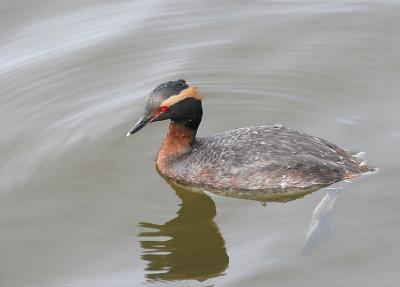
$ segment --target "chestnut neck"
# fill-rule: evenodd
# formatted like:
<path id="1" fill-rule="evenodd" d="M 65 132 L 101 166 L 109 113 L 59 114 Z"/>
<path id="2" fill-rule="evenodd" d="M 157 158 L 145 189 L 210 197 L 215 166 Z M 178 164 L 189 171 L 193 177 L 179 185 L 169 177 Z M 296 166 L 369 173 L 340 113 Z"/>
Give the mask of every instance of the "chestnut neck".
<path id="1" fill-rule="evenodd" d="M 185 122 L 173 121 L 171 120 L 168 130 L 167 134 L 164 139 L 161 145 L 158 155 L 157 162 L 157 166 L 161 172 L 161 173 L 165 174 L 168 163 L 173 157 L 178 156 L 190 150 L 194 142 L 197 131 L 197 127 L 193 129 L 192 127 Z"/>

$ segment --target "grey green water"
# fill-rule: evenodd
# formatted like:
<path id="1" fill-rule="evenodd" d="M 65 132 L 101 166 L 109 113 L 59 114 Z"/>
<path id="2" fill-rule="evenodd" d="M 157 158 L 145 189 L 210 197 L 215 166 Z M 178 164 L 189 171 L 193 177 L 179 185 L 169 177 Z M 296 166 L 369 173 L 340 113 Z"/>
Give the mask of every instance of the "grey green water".
<path id="1" fill-rule="evenodd" d="M 107 286 L 397 286 L 399 281 L 400 191 L 400 115 L 400 3 L 395 1 L 106 1 L 1 0 L 0 8 L 0 287 Z M 198 194 L 171 188 L 156 172 L 153 162 L 168 123 L 155 123 L 129 139 L 125 134 L 142 111 L 146 94 L 160 82 L 182 78 L 198 86 L 204 97 L 204 118 L 198 134 L 205 136 L 213 132 L 245 126 L 281 124 L 327 139 L 349 150 L 366 152 L 369 162 L 380 169 L 377 173 L 312 193 L 303 198 L 285 203 L 267 203 L 265 207 L 258 202 Z"/>

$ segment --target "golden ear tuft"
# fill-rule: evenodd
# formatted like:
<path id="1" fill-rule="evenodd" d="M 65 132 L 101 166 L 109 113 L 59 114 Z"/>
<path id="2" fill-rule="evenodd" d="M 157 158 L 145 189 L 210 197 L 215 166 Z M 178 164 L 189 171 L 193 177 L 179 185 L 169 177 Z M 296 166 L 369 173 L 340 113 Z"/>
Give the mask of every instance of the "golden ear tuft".
<path id="1" fill-rule="evenodd" d="M 193 86 L 189 86 L 189 87 L 184 90 L 183 90 L 177 95 L 172 96 L 167 99 L 161 103 L 161 106 L 167 106 L 169 107 L 187 98 L 193 98 L 198 100 L 202 100 L 201 96 L 199 94 L 197 87 Z"/>

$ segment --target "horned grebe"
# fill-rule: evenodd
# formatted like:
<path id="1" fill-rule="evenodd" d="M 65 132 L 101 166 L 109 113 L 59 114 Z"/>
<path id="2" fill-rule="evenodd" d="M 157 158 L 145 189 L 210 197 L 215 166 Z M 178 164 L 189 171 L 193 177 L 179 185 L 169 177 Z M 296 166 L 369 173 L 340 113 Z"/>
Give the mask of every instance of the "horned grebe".
<path id="1" fill-rule="evenodd" d="M 165 82 L 155 88 L 148 97 L 143 115 L 128 134 L 136 133 L 148 123 L 170 119 L 169 129 L 159 151 L 156 166 L 161 175 L 176 184 L 190 187 L 216 191 L 223 190 L 244 195 L 249 194 L 259 194 L 264 195 L 289 193 L 294 195 L 309 192 L 346 179 L 350 179 L 375 169 L 366 165 L 357 158 L 335 145 L 323 139 L 277 125 L 273 126 L 246 127 L 214 134 L 208 137 L 196 137 L 196 133 L 202 118 L 202 100 L 196 87 L 190 86 L 183 80 Z"/>

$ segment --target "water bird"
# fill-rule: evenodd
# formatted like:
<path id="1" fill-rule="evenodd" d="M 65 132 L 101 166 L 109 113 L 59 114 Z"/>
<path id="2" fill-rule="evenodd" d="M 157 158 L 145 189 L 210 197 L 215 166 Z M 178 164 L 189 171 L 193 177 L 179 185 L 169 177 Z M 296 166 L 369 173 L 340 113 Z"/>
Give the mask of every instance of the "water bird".
<path id="1" fill-rule="evenodd" d="M 151 122 L 170 120 L 168 131 L 162 143 L 157 157 L 156 166 L 159 173 L 165 178 L 175 184 L 194 189 L 203 189 L 216 192 L 224 191 L 240 197 L 258 195 L 265 198 L 276 195 L 295 196 L 308 193 L 330 185 L 339 181 L 351 179 L 375 170 L 356 156 L 328 141 L 321 138 L 278 125 L 270 126 L 245 127 L 213 134 L 207 137 L 196 137 L 197 131 L 202 119 L 202 99 L 197 88 L 181 79 L 176 81 L 170 81 L 157 86 L 148 96 L 143 114 L 127 135 L 134 134 Z"/>

